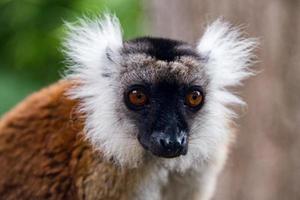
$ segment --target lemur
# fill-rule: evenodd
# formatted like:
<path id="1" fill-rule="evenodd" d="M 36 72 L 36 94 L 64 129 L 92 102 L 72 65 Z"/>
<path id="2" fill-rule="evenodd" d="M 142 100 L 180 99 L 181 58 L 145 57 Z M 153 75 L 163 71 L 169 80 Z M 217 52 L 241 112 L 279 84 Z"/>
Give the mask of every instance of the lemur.
<path id="1" fill-rule="evenodd" d="M 67 24 L 68 35 L 64 43 L 67 65 L 66 76 L 56 83 L 28 97 L 0 119 L 0 199 L 38 199 L 141 200 L 209 200 L 213 196 L 217 178 L 225 162 L 233 136 L 234 126 L 233 119 L 237 116 L 233 109 L 234 105 L 244 105 L 243 101 L 235 94 L 232 88 L 241 85 L 241 81 L 254 74 L 250 67 L 255 59 L 253 51 L 257 44 L 256 39 L 244 37 L 240 30 L 220 18 L 208 26 L 196 45 L 171 39 L 152 37 L 142 37 L 130 40 L 123 40 L 121 27 L 117 17 L 108 14 L 95 19 L 82 19 L 76 24 Z"/>

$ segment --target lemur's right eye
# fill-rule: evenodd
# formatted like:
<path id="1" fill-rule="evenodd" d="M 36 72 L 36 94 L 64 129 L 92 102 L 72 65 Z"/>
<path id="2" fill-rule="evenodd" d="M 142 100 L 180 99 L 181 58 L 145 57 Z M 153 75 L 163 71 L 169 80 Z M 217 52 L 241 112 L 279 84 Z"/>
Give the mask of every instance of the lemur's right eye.
<path id="1" fill-rule="evenodd" d="M 136 86 L 131 89 L 131 91 L 130 89 L 126 95 L 126 100 L 127 104 L 130 108 L 137 109 L 141 108 L 149 102 L 149 98 L 147 93 L 143 87 Z"/>
<path id="2" fill-rule="evenodd" d="M 191 87 L 187 93 L 185 99 L 185 104 L 189 106 L 190 108 L 195 109 L 200 109 L 203 103 L 204 99 L 204 97 L 202 89 L 199 87 L 193 86 L 195 87 Z"/>

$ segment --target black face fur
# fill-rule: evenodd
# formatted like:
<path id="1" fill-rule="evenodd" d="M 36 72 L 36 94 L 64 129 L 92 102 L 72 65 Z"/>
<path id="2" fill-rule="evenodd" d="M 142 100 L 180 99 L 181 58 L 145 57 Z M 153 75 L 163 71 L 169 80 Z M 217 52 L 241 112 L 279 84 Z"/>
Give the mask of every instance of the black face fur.
<path id="1" fill-rule="evenodd" d="M 169 73 L 167 78 L 154 83 L 147 82 L 132 84 L 124 91 L 124 101 L 126 106 L 132 113 L 132 117 L 139 129 L 138 139 L 142 146 L 157 156 L 169 158 L 175 157 L 186 154 L 188 150 L 188 146 L 189 126 L 188 121 L 194 114 L 200 110 L 203 104 L 204 100 L 198 105 L 194 107 L 189 106 L 186 102 L 186 98 L 190 91 L 198 91 L 204 99 L 204 92 L 201 85 L 194 85 L 191 83 L 179 83 L 176 77 Z M 137 54 L 145 54 L 154 58 L 154 59 L 164 61 L 169 63 L 179 59 L 183 56 L 192 57 L 195 61 L 201 58 L 192 47 L 183 42 L 173 40 L 157 38 L 138 38 L 125 43 L 123 51 L 124 55 Z M 136 106 L 131 103 L 129 97 L 129 93 L 134 90 L 139 90 L 146 96 L 147 100 L 142 106 Z"/>
<path id="2" fill-rule="evenodd" d="M 200 59 L 200 55 L 188 44 L 184 42 L 175 40 L 160 38 L 144 37 L 140 37 L 142 38 L 137 38 L 126 42 L 124 45 L 123 53 L 128 54 L 140 53 L 144 53 L 153 57 L 158 60 L 161 60 L 169 62 L 173 61 L 181 57 L 182 56 L 190 56 L 195 58 L 196 59 Z"/>

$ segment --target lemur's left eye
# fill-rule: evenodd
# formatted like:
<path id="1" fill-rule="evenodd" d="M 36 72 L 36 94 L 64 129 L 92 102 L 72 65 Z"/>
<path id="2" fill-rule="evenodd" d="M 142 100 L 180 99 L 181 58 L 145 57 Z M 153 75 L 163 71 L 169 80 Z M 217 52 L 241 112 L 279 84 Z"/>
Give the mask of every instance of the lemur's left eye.
<path id="1" fill-rule="evenodd" d="M 142 87 L 136 86 L 130 89 L 126 95 L 127 102 L 127 106 L 128 106 L 133 109 L 137 109 L 141 108 L 148 103 L 149 99 L 149 98 L 144 88 Z"/>
<path id="2" fill-rule="evenodd" d="M 130 102 L 131 103 L 137 106 L 141 106 L 145 104 L 147 100 L 147 99 L 146 95 L 143 92 L 143 91 L 135 89 L 136 90 L 132 90 L 129 94 L 129 98 Z"/>
<path id="3" fill-rule="evenodd" d="M 204 98 L 203 93 L 199 88 L 194 88 L 190 89 L 187 93 L 185 97 L 185 104 L 192 108 L 196 109 L 201 107 L 203 103 Z"/>

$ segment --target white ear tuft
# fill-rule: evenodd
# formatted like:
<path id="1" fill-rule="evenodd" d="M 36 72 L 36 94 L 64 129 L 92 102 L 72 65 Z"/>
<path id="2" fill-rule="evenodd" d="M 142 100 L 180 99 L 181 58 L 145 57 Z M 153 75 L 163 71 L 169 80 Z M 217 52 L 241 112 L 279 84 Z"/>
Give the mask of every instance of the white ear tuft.
<path id="1" fill-rule="evenodd" d="M 120 50 L 123 44 L 122 37 L 122 31 L 120 26 L 119 21 L 114 15 L 106 14 L 101 17 L 92 20 L 87 18 L 80 19 L 78 24 L 74 24 L 66 23 L 68 30 L 68 36 L 64 43 L 64 52 L 66 53 L 69 63 L 69 67 L 68 71 L 71 73 L 68 75 L 74 78 L 79 78 L 84 81 L 86 77 L 83 76 L 88 76 L 92 73 L 99 72 L 105 73 L 105 70 L 107 70 L 107 62 L 117 58 Z"/>
<path id="2" fill-rule="evenodd" d="M 253 51 L 257 45 L 257 40 L 252 38 L 248 39 L 243 37 L 241 32 L 239 28 L 234 27 L 230 24 L 219 19 L 207 27 L 207 28 L 197 47 L 198 51 L 205 60 L 205 66 L 209 76 L 211 77 L 212 85 L 217 88 L 221 89 L 227 87 L 239 85 L 242 80 L 253 74 L 249 69 L 249 67 L 253 62 L 254 58 Z"/>

